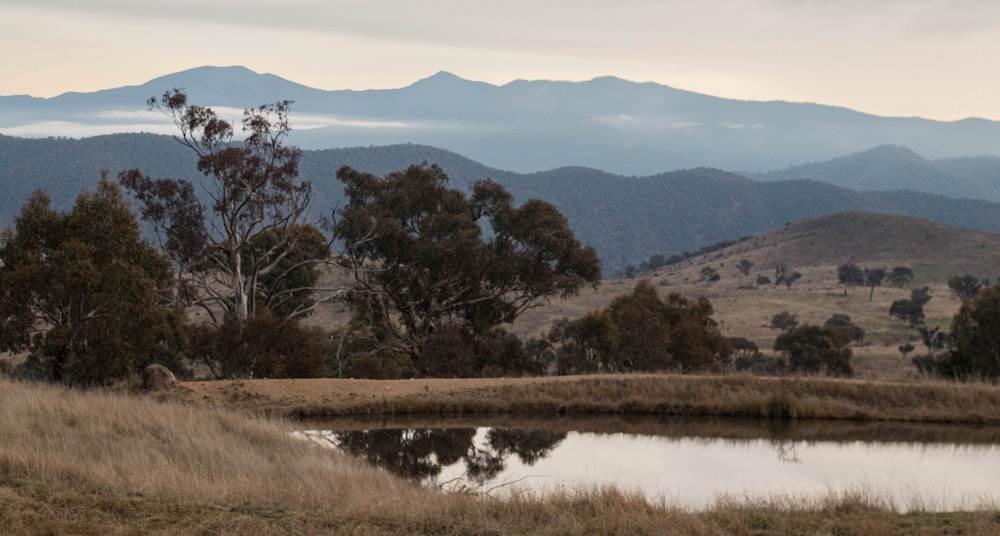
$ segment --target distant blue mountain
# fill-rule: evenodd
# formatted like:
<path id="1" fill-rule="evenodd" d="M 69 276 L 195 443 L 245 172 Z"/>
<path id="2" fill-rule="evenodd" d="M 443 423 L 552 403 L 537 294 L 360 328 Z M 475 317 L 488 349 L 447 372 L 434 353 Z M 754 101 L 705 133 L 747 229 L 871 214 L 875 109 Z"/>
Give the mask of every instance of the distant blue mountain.
<path id="1" fill-rule="evenodd" d="M 717 98 L 653 83 L 636 83 L 605 76 L 585 82 L 516 81 L 500 86 L 466 80 L 444 71 L 400 89 L 355 91 L 315 89 L 241 67 L 202 67 L 164 76 L 140 85 L 87 93 L 69 93 L 45 99 L 22 96 L 0 97 L 0 133 L 25 137 L 66 136 L 74 137 L 113 132 L 171 132 L 167 119 L 146 110 L 145 100 L 175 87 L 186 89 L 192 103 L 222 108 L 245 108 L 287 99 L 292 101 L 293 143 L 311 149 L 416 143 L 445 148 L 497 168 L 529 173 L 564 166 L 584 166 L 627 175 L 649 175 L 671 170 L 703 166 L 757 173 L 829 159 L 883 145 L 904 146 L 932 160 L 973 155 L 1000 155 L 1000 123 L 978 119 L 944 122 L 913 118 L 877 117 L 838 107 L 782 102 L 756 102 Z"/>

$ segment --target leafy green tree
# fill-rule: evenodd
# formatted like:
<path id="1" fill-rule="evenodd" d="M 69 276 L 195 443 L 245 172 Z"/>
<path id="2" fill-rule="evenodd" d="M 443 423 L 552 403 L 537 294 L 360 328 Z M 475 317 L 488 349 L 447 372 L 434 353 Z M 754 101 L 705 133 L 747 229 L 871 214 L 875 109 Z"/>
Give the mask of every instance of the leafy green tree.
<path id="1" fill-rule="evenodd" d="M 947 346 L 950 336 L 948 332 L 942 332 L 939 327 L 930 328 L 926 326 L 920 326 L 918 329 L 922 341 L 928 351 L 928 356 L 933 357 L 935 353 L 943 349 Z"/>
<path id="2" fill-rule="evenodd" d="M 799 323 L 795 315 L 790 313 L 787 311 L 783 311 L 772 316 L 770 326 L 773 329 L 778 329 L 782 331 L 786 331 L 797 326 Z"/>
<path id="3" fill-rule="evenodd" d="M 983 287 L 982 281 L 976 276 L 968 274 L 956 275 L 949 278 L 948 285 L 954 296 L 963 303 L 967 303 L 976 297 Z"/>
<path id="4" fill-rule="evenodd" d="M 935 368 L 936 372 L 945 376 L 962 379 L 985 378 L 995 379 L 1000 377 L 1000 286 L 994 285 L 981 290 L 976 297 L 962 305 L 958 313 L 953 317 L 951 329 L 952 350 L 949 355 L 938 361 Z"/>
<path id="5" fill-rule="evenodd" d="M 794 270 L 787 265 L 783 264 L 780 264 L 775 267 L 775 278 L 774 285 L 777 286 L 783 284 L 789 289 L 796 281 L 802 277 L 802 274 Z"/>
<path id="6" fill-rule="evenodd" d="M 639 281 L 630 293 L 616 297 L 604 310 L 590 313 L 581 319 L 570 323 L 551 338 L 559 347 L 559 373 L 610 371 L 627 372 L 678 369 L 683 372 L 706 370 L 729 363 L 733 350 L 729 340 L 722 336 L 714 319 L 712 306 L 706 298 L 690 301 L 676 293 L 670 293 L 664 300 L 649 281 Z"/>
<path id="7" fill-rule="evenodd" d="M 854 373 L 850 363 L 852 353 L 849 347 L 850 337 L 846 331 L 807 324 L 803 324 L 779 335 L 774 344 L 774 350 L 782 353 L 787 360 L 792 370 L 807 373 L 822 373 L 838 376 L 850 376 Z"/>
<path id="8" fill-rule="evenodd" d="M 669 368 L 672 363 L 670 331 L 666 321 L 666 305 L 660 297 L 657 290 L 649 281 L 643 280 L 636 284 L 631 293 L 616 297 L 607 308 L 610 317 L 617 329 L 617 343 L 614 361 L 620 364 L 620 369 L 627 371 L 639 371 L 662 370 Z"/>
<path id="9" fill-rule="evenodd" d="M 70 212 L 55 212 L 46 193 L 37 190 L 22 208 L 12 227 L 3 232 L 0 248 L 0 308 L 2 347 L 6 350 L 31 352 L 26 366 L 53 381 L 73 385 L 106 385 L 125 379 L 150 362 L 171 360 L 180 341 L 178 322 L 172 311 L 162 306 L 168 298 L 172 278 L 169 261 L 141 238 L 138 222 L 117 186 L 102 177 L 95 191 L 80 193 Z"/>
<path id="10" fill-rule="evenodd" d="M 619 332 L 607 309 L 599 311 L 592 311 L 576 321 L 567 323 L 559 333 L 554 334 L 550 337 L 556 341 L 562 340 L 564 344 L 558 353 L 557 370 L 558 374 L 575 374 L 594 373 L 603 370 L 610 372 L 618 371 L 621 366 L 617 359 L 617 352 Z"/>
<path id="11" fill-rule="evenodd" d="M 865 283 L 865 274 L 861 267 L 853 263 L 845 263 L 837 266 L 838 280 L 844 287 L 844 294 L 846 297 L 849 286 L 859 286 Z"/>
<path id="12" fill-rule="evenodd" d="M 931 298 L 929 286 L 918 289 L 911 289 L 911 299 L 904 299 L 892 301 L 889 311 L 890 316 L 898 318 L 909 323 L 911 327 L 923 324 L 925 316 L 923 308 Z"/>
<path id="13" fill-rule="evenodd" d="M 299 378 L 322 377 L 329 375 L 328 359 L 332 352 L 328 335 L 321 328 L 308 328 L 293 319 L 286 319 L 273 315 L 268 309 L 261 309 L 251 318 L 241 321 L 232 313 L 226 316 L 221 327 L 206 324 L 189 326 L 188 330 L 192 355 L 197 356 L 216 378 Z"/>
<path id="14" fill-rule="evenodd" d="M 897 287 L 901 287 L 912 281 L 914 277 L 914 273 L 910 268 L 902 266 L 898 266 L 893 268 L 887 276 L 889 283 Z"/>
<path id="15" fill-rule="evenodd" d="M 886 277 L 886 270 L 883 268 L 864 268 L 864 282 L 870 289 L 869 302 L 873 301 L 874 289 L 877 287 L 881 286 Z"/>
<path id="16" fill-rule="evenodd" d="M 389 350 L 408 356 L 422 375 L 431 373 L 423 352 L 436 329 L 453 325 L 469 336 L 478 336 L 503 323 L 508 323 L 552 297 L 567 297 L 577 294 L 584 285 L 596 285 L 600 279 L 600 266 L 594 249 L 580 246 L 564 217 L 551 204 L 532 199 L 516 208 L 504 187 L 487 179 L 473 183 L 471 197 L 448 186 L 448 176 L 436 165 L 415 165 L 382 178 L 345 167 L 338 170 L 337 177 L 344 185 L 348 204 L 338 211 L 334 234 L 344 247 L 336 261 L 353 275 L 354 284 L 347 299 L 362 323 L 372 326 L 371 351 Z"/>
<path id="17" fill-rule="evenodd" d="M 196 183 L 185 179 L 152 179 L 136 168 L 119 173 L 119 180 L 142 205 L 142 217 L 153 225 L 163 250 L 173 260 L 184 300 L 201 308 L 216 327 L 233 320 L 226 315 L 235 315 L 236 322 L 245 322 L 265 307 L 292 317 L 308 314 L 318 301 L 310 296 L 316 293 L 309 267 L 328 262 L 329 243 L 307 219 L 312 196 L 311 183 L 297 179 L 301 150 L 285 143 L 290 127 L 289 119 L 290 100 L 244 111 L 242 125 L 244 140 L 235 140 L 235 126 L 219 116 L 210 108 L 188 104 L 187 94 L 176 88 L 148 101 L 150 108 L 158 108 L 173 120 L 181 134 L 176 139 L 196 154 L 198 168 L 205 177 Z M 329 291 L 319 301 L 333 297 Z"/>
<path id="18" fill-rule="evenodd" d="M 721 276 L 715 269 L 709 266 L 704 266 L 700 271 L 700 280 L 706 283 L 706 287 L 710 286 L 711 284 L 720 280 Z"/>
<path id="19" fill-rule="evenodd" d="M 854 323 L 851 319 L 849 315 L 838 313 L 833 315 L 824 322 L 824 327 L 832 329 L 844 329 L 849 335 L 851 341 L 860 343 L 863 340 L 866 333 L 864 329 Z"/>
<path id="20" fill-rule="evenodd" d="M 736 265 L 738 270 L 743 276 L 744 278 L 748 277 L 751 270 L 755 263 L 747 259 L 743 258 Z"/>

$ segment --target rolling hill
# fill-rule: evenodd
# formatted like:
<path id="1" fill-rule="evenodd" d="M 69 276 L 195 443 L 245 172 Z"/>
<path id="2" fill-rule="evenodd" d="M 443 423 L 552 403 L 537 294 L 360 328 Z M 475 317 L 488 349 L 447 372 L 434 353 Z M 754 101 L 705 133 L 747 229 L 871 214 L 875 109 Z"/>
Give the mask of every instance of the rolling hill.
<path id="1" fill-rule="evenodd" d="M 455 153 L 427 146 L 406 144 L 397 146 L 348 148 L 305 152 L 300 166 L 302 176 L 314 182 L 316 216 L 327 213 L 343 201 L 342 188 L 335 178 L 336 169 L 345 165 L 380 175 L 420 162 L 438 163 L 448 173 L 454 185 L 465 188 L 471 181 L 489 177 L 506 186 L 519 202 L 534 197 L 554 203 L 565 216 L 581 241 L 596 248 L 609 275 L 629 264 L 638 264 L 654 253 L 671 254 L 694 250 L 720 241 L 764 234 L 800 220 L 845 211 L 858 211 L 915 216 L 964 227 L 1000 232 L 1000 204 L 911 192 L 859 192 L 813 180 L 756 181 L 717 169 L 698 168 L 642 177 L 625 177 L 590 168 L 568 167 L 527 175 L 487 167 Z M 35 187 L 47 190 L 58 208 L 68 208 L 77 193 L 93 187 L 103 168 L 114 174 L 125 168 L 138 167 L 152 176 L 197 178 L 194 156 L 169 136 L 145 134 L 122 134 L 81 139 L 29 139 L 0 136 L 0 217 L 9 223 Z"/>
<path id="2" fill-rule="evenodd" d="M 872 149 L 822 162 L 798 165 L 786 169 L 748 175 L 754 179 L 766 181 L 781 180 L 812 179 L 859 191 L 879 191 L 910 190 L 956 198 L 983 199 L 1000 202 L 1000 159 L 983 157 L 969 157 L 932 161 L 905 147 L 890 145 L 884 145 Z"/>

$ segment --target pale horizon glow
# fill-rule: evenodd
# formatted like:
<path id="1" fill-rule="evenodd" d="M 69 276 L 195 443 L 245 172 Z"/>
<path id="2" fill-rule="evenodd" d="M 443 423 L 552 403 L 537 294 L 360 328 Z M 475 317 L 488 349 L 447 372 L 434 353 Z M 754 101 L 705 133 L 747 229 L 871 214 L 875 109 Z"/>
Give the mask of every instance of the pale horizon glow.
<path id="1" fill-rule="evenodd" d="M 1000 120 L 1000 71 L 992 67 L 1000 49 L 1000 3 L 989 0 L 715 0 L 704 2 L 629 0 L 614 3 L 553 0 L 542 3 L 519 0 L 488 4 L 455 0 L 327 1 L 312 0 L 176 1 L 168 5 L 120 0 L 7 0 L 0 8 L 0 45 L 10 52 L 1 61 L 0 94 L 46 97 L 142 84 L 157 77 L 196 67 L 240 65 L 321 90 L 402 88 L 444 69 L 466 79 L 502 85 L 518 79 L 582 81 L 604 76 L 656 83 L 715 96 L 744 100 L 780 100 L 841 106 L 876 115 L 951 120 L 973 117 Z"/>

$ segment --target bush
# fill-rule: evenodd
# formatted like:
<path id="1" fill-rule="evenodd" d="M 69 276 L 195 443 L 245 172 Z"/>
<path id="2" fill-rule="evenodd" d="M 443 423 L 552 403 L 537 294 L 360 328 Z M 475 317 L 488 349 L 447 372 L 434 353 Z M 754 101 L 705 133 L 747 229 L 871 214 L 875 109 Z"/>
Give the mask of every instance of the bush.
<path id="1" fill-rule="evenodd" d="M 778 336 L 774 344 L 774 350 L 781 352 L 794 372 L 821 373 L 839 376 L 850 376 L 854 373 L 850 363 L 852 354 L 848 346 L 850 339 L 849 334 L 843 330 L 807 324 L 793 328 Z"/>
<path id="2" fill-rule="evenodd" d="M 189 326 L 190 343 L 193 355 L 198 355 L 216 378 L 296 378 L 323 377 L 328 375 L 327 360 L 332 351 L 328 336 L 318 328 L 306 328 L 294 319 L 277 317 L 265 309 L 241 323 L 232 315 L 228 315 L 218 328 L 208 325 Z"/>

